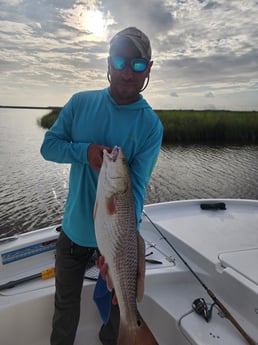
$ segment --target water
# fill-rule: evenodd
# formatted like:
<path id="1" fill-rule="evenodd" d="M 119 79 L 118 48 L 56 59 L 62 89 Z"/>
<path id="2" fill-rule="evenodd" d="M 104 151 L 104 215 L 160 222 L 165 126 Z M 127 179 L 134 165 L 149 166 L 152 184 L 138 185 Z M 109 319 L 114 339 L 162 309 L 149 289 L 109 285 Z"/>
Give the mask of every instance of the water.
<path id="1" fill-rule="evenodd" d="M 25 232 L 61 222 L 68 189 L 69 165 L 46 162 L 40 155 L 39 150 L 45 131 L 37 125 L 37 120 L 46 112 L 31 110 L 12 110 L 0 109 L 0 160 L 1 164 L 0 179 L 0 237 L 8 236 L 17 233 Z M 230 147 L 184 146 L 163 146 L 159 159 L 150 182 L 146 199 L 146 203 L 150 203 L 173 200 L 201 198 L 235 198 L 258 199 L 258 146 Z"/>
<path id="2" fill-rule="evenodd" d="M 258 146 L 209 146 L 196 145 L 192 146 L 166 146 L 162 148 L 156 169 L 153 174 L 147 198 L 147 202 L 155 202 L 173 200 L 203 198 L 229 198 L 258 199 Z"/>

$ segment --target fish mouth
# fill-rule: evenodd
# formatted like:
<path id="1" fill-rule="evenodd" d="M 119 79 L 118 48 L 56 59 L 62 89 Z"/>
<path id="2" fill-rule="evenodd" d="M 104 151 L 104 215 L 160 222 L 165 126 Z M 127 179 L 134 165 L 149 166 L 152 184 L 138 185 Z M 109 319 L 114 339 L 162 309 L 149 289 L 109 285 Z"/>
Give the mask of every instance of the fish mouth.
<path id="1" fill-rule="evenodd" d="M 106 152 L 107 155 L 111 161 L 116 162 L 117 158 L 119 154 L 120 148 L 117 146 L 116 146 L 112 149 L 111 153 Z"/>

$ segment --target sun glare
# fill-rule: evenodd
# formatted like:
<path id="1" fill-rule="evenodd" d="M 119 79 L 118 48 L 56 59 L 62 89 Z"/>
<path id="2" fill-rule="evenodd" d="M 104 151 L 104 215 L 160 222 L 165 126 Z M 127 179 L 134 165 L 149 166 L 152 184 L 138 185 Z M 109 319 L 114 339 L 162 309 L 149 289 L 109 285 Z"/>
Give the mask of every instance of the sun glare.
<path id="1" fill-rule="evenodd" d="M 98 36 L 100 36 L 104 34 L 106 27 L 106 23 L 104 18 L 102 12 L 101 12 L 97 10 L 90 10 L 85 13 L 85 28 L 88 33 Z"/>

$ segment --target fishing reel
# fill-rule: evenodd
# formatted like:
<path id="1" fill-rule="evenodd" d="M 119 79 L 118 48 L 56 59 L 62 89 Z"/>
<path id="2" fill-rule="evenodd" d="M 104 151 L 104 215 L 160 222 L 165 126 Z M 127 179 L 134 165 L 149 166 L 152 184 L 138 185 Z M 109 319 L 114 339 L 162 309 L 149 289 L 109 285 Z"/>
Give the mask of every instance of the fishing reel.
<path id="1" fill-rule="evenodd" d="M 195 312 L 203 317 L 206 321 L 207 322 L 209 322 L 211 318 L 212 314 L 212 310 L 215 304 L 215 301 L 208 309 L 208 306 L 206 302 L 203 298 L 198 298 L 194 300 L 192 304 L 192 307 Z"/>

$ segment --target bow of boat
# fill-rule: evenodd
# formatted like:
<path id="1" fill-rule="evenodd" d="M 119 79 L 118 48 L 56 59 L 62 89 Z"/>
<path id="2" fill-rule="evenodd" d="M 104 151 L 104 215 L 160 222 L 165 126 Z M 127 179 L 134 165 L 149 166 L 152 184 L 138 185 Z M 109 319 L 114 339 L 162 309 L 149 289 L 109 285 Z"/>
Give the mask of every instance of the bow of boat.
<path id="1" fill-rule="evenodd" d="M 194 311 L 192 305 L 196 299 L 203 298 L 209 309 L 213 302 L 201 283 L 213 291 L 251 338 L 258 342 L 257 326 L 258 322 L 258 275 L 256 265 L 258 258 L 258 201 L 252 200 L 209 199 L 169 202 L 149 205 L 145 205 L 141 226 L 141 233 L 145 239 L 146 249 L 146 272 L 144 297 L 139 306 L 139 310 L 158 341 L 160 345 L 172 344 L 183 345 L 193 344 L 198 345 L 228 344 L 241 345 L 247 344 L 246 340 L 224 315 L 218 307 L 214 306 L 209 323 Z M 55 225 L 50 227 L 0 240 L 0 321 L 1 343 L 7 345 L 24 344 L 44 345 L 49 343 L 55 290 L 54 279 L 51 275 L 55 260 L 55 245 L 58 235 Z M 91 345 L 99 345 L 98 332 L 101 325 L 101 320 L 92 298 L 98 271 L 92 266 L 85 274 L 81 303 L 81 317 L 75 345 L 85 344 L 85 339 L 91 339 Z M 200 280 L 196 278 L 184 263 L 187 263 Z"/>

